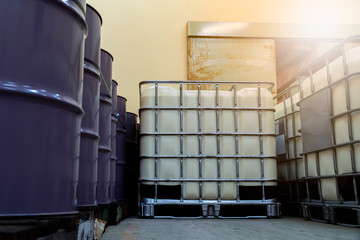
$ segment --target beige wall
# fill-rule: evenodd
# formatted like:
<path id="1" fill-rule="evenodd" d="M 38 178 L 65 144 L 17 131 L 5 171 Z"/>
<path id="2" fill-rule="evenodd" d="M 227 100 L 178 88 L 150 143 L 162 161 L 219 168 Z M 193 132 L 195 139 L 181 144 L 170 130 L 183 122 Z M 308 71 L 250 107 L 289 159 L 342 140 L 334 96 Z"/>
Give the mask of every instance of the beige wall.
<path id="1" fill-rule="evenodd" d="M 360 24 L 360 0 L 221 0 L 95 0 L 86 0 L 98 10 L 103 17 L 102 38 L 102 47 L 110 52 L 114 56 L 113 71 L 113 78 L 119 83 L 118 94 L 128 98 L 127 107 L 128 111 L 138 113 L 139 102 L 138 89 L 138 82 L 148 80 L 185 80 L 187 72 L 187 54 L 186 25 L 187 21 L 228 21 L 251 22 L 292 22 L 303 23 L 307 22 L 328 23 L 353 23 Z"/>

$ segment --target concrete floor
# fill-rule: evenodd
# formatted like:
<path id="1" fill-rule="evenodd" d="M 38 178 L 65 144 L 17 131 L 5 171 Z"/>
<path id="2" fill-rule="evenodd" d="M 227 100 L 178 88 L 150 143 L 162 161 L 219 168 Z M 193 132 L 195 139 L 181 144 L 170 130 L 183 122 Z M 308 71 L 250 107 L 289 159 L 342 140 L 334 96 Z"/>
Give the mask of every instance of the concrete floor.
<path id="1" fill-rule="evenodd" d="M 270 240 L 303 240 L 307 239 L 316 240 L 360 240 L 360 229 L 329 224 L 325 224 L 306 220 L 300 218 L 284 217 L 277 219 L 176 219 L 141 219 L 133 217 L 124 220 L 115 226 L 109 226 L 100 240 L 131 240 L 136 239 L 140 240 L 144 239 L 155 240 L 182 239 L 202 239 L 206 240 L 219 239 Z"/>

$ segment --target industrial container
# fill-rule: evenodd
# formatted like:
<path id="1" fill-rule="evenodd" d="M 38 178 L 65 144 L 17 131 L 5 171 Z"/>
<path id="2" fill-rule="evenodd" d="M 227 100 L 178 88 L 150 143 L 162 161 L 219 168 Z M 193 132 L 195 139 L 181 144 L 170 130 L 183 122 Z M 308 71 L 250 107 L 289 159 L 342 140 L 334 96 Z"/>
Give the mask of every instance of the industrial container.
<path id="1" fill-rule="evenodd" d="M 112 80 L 112 104 L 111 125 L 111 152 L 110 173 L 110 201 L 112 202 L 116 202 L 116 166 L 117 162 L 116 145 L 116 140 L 117 124 L 118 120 L 116 115 L 117 107 L 117 89 L 118 83 L 114 80 Z"/>
<path id="2" fill-rule="evenodd" d="M 81 107 L 84 54 L 84 40 L 87 33 L 85 14 L 74 1 L 65 1 L 14 0 L 1 2 L 0 15 L 1 44 L 0 49 L 0 114 L 2 118 L 0 126 L 0 216 L 19 216 L 64 214 L 75 213 L 75 197 L 78 178 L 78 170 L 80 142 L 80 127 L 83 111 Z"/>
<path id="3" fill-rule="evenodd" d="M 77 207 L 85 207 L 96 206 L 97 202 L 96 197 L 98 158 L 99 130 L 99 108 L 100 86 L 101 79 L 100 74 L 100 36 L 102 20 L 100 15 L 94 8 L 87 4 L 86 19 L 88 27 L 88 35 L 85 42 L 85 46 L 84 77 L 82 103 L 84 114 L 81 124 L 81 136 L 79 170 L 79 180 L 77 194 Z"/>
<path id="4" fill-rule="evenodd" d="M 140 215 L 154 217 L 154 205 L 178 204 L 183 205 L 202 205 L 204 217 L 213 205 L 248 205 L 252 204 L 265 205 L 267 209 L 264 214 L 268 216 L 277 216 L 279 212 L 279 206 L 268 190 L 277 185 L 276 145 L 273 101 L 271 91 L 272 83 L 266 82 L 212 82 L 150 81 L 140 83 L 140 120 L 141 124 L 140 137 L 140 173 L 141 193 L 150 190 L 152 197 L 148 193 L 144 193 L 140 201 Z M 177 193 L 168 199 L 164 189 L 171 189 Z M 227 84 L 233 87 L 228 91 L 219 90 L 219 86 Z M 211 90 L 202 90 L 201 84 L 214 85 Z M 199 90 L 186 90 L 190 84 L 197 86 Z M 250 197 L 250 193 L 259 192 L 254 196 Z"/>
<path id="5" fill-rule="evenodd" d="M 279 103 L 275 105 L 275 122 L 277 138 L 276 139 L 276 151 L 278 158 L 277 169 L 278 167 L 279 189 L 278 191 L 281 202 L 286 204 L 282 204 L 282 211 L 284 214 L 301 215 L 300 204 L 306 197 L 305 183 L 302 179 L 305 175 L 304 160 L 301 154 L 303 152 L 302 148 L 301 125 L 299 105 L 297 105 L 300 99 L 299 85 L 293 85 L 277 95 L 274 100 Z"/>
<path id="6" fill-rule="evenodd" d="M 321 213 L 318 217 L 331 222 L 344 221 L 351 224 L 360 225 L 357 214 L 360 208 L 358 198 L 359 194 L 360 144 L 360 97 L 360 47 L 349 48 L 347 42 L 358 42 L 358 37 L 347 39 L 299 73 L 296 77 L 300 82 L 300 108 L 304 163 L 307 198 L 303 204 L 304 216 L 313 217 L 319 208 Z M 347 215 L 346 219 L 341 219 L 341 215 Z M 335 60 L 332 56 L 340 54 Z M 319 65 L 324 66 L 319 69 Z"/>
<path id="7" fill-rule="evenodd" d="M 125 157 L 126 163 L 125 172 L 126 170 L 125 179 L 126 184 L 125 193 L 128 204 L 128 214 L 134 214 L 137 212 L 138 192 L 139 165 L 139 156 L 138 133 L 138 123 L 137 125 L 138 116 L 134 113 L 126 112 L 126 132 Z"/>
<path id="8" fill-rule="evenodd" d="M 117 157 L 116 170 L 116 201 L 125 201 L 125 191 L 126 183 L 125 185 L 126 163 L 126 102 L 126 98 L 117 95 L 117 110 L 116 114 L 118 118 L 116 133 L 116 153 Z"/>
<path id="9" fill-rule="evenodd" d="M 99 123 L 99 136 L 100 134 L 98 157 L 98 177 L 97 198 L 98 204 L 106 204 L 110 203 L 110 190 L 111 152 L 111 127 L 112 105 L 112 101 L 111 97 L 112 91 L 112 66 L 113 58 L 110 53 L 102 49 L 101 50 L 101 70 L 102 80 L 100 88 L 100 100 Z"/>

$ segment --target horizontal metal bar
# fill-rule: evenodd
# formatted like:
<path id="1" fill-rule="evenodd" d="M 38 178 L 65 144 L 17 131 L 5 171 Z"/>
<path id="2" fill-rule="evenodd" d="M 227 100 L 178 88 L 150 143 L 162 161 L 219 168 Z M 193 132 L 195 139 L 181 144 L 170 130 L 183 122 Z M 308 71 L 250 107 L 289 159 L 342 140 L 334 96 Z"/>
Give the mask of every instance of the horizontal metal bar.
<path id="1" fill-rule="evenodd" d="M 148 198 L 143 198 L 140 200 L 140 204 L 153 205 L 212 205 L 216 204 L 217 205 L 250 205 L 271 205 L 278 204 L 277 200 L 275 199 L 266 199 L 265 201 L 259 200 L 239 200 L 241 201 L 233 200 L 220 200 L 222 201 L 214 200 L 184 200 L 181 202 L 179 198 L 179 200 L 173 199 L 158 199 L 155 203 L 154 199 Z"/>
<path id="2" fill-rule="evenodd" d="M 176 107 L 158 107 L 153 106 L 155 107 L 142 107 L 138 110 L 141 112 L 147 110 L 230 110 L 228 111 L 233 110 L 254 111 L 270 111 L 275 112 L 275 110 L 274 108 L 256 107 L 199 107 L 186 107 L 182 106 Z"/>
<path id="3" fill-rule="evenodd" d="M 204 136 L 202 135 L 216 136 L 220 135 L 221 136 L 271 136 L 276 137 L 276 134 L 268 133 L 238 133 L 220 132 L 216 133 L 215 131 L 214 133 L 208 132 L 171 132 L 159 132 L 155 133 L 141 133 L 140 136 L 156 136 L 154 135 L 161 136 L 168 136 L 185 135 Z M 301 137 L 301 134 L 300 136 L 297 137 Z"/>
<path id="4" fill-rule="evenodd" d="M 291 90 L 297 88 L 299 92 L 300 85 L 297 84 L 297 85 L 290 86 L 281 92 L 279 93 L 274 97 L 272 98 L 275 99 L 279 98 L 281 97 L 289 92 L 291 92 Z M 292 93 L 291 96 L 294 96 Z M 279 104 L 282 102 L 278 103 Z M 289 97 L 290 99 L 290 96 Z"/>
<path id="5" fill-rule="evenodd" d="M 287 117 L 294 115 L 295 115 L 295 114 L 300 112 L 300 110 L 296 110 L 292 112 L 291 112 L 276 119 L 274 120 L 276 121 L 284 118 Z"/>
<path id="6" fill-rule="evenodd" d="M 349 173 L 337 174 L 329 175 L 317 176 L 313 176 L 303 177 L 300 179 L 308 180 L 315 179 L 319 179 L 336 178 L 345 177 L 360 176 L 360 172 L 355 172 L 353 173 Z"/>
<path id="7" fill-rule="evenodd" d="M 207 178 L 187 179 L 183 178 L 179 179 L 170 179 L 160 178 L 152 179 L 146 178 L 143 178 L 139 179 L 139 182 L 276 182 L 279 180 L 277 179 L 237 179 L 235 178 L 231 179 L 213 178 Z"/>
<path id="8" fill-rule="evenodd" d="M 297 135 L 290 137 L 284 139 L 286 140 L 290 140 L 298 138 L 301 138 L 303 136 L 301 135 Z"/>
<path id="9" fill-rule="evenodd" d="M 252 22 L 231 22 L 209 21 L 188 21 L 187 28 L 187 37 L 215 37 L 248 38 L 260 38 L 271 39 L 276 38 L 307 39 L 311 39 L 315 38 L 326 39 L 326 41 L 332 40 L 332 41 L 340 39 L 356 34 L 360 34 L 359 24 L 343 24 L 335 23 L 337 24 L 321 23 L 268 23 L 260 22 L 256 23 Z"/>
<path id="10" fill-rule="evenodd" d="M 250 156 L 244 155 L 141 155 L 140 158 L 185 158 L 183 159 L 190 158 L 225 158 L 223 159 L 230 158 L 242 158 L 257 159 L 262 158 L 267 159 L 271 158 L 272 159 L 276 159 L 279 157 L 275 156 L 266 156 L 258 155 L 260 156 L 248 155 Z"/>
<path id="11" fill-rule="evenodd" d="M 234 85 L 250 85 L 248 84 L 257 85 L 269 85 L 274 86 L 274 84 L 273 82 L 263 81 L 243 81 L 239 82 L 235 81 L 194 81 L 174 80 L 167 80 L 161 81 L 157 80 L 154 80 L 150 81 L 142 81 L 138 84 L 140 85 L 151 84 L 182 84 L 199 85 L 197 84 L 203 85 L 208 84 L 215 85 L 217 84 L 222 85 L 226 85 L 230 84 Z"/>
<path id="12" fill-rule="evenodd" d="M 323 207 L 346 208 L 359 208 L 353 210 L 360 210 L 360 205 L 358 205 L 353 201 L 345 202 L 347 201 L 345 201 L 340 204 L 338 203 L 340 202 L 335 202 L 325 201 L 324 203 L 318 202 L 320 203 L 308 202 L 301 202 L 302 205 L 309 206 Z"/>
<path id="13" fill-rule="evenodd" d="M 351 141 L 344 143 L 333 145 L 331 147 L 323 148 L 312 151 L 300 153 L 301 156 L 308 154 L 314 153 L 322 151 L 336 148 L 346 146 L 353 145 L 359 143 L 360 143 L 360 140 L 353 140 L 355 141 Z"/>
<path id="14" fill-rule="evenodd" d="M 335 119 L 345 115 L 350 114 L 354 112 L 360 111 L 360 108 L 353 108 L 355 109 L 351 109 L 347 111 L 341 113 L 330 117 L 330 119 Z"/>

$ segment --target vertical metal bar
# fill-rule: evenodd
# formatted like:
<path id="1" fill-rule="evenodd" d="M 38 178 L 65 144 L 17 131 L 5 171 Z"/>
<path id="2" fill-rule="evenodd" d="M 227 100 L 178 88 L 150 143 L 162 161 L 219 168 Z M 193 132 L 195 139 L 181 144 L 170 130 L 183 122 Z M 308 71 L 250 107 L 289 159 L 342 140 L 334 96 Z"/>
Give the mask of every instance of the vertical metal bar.
<path id="1" fill-rule="evenodd" d="M 316 152 L 316 169 L 317 175 L 319 178 L 317 179 L 318 185 L 318 189 L 321 203 L 322 202 L 323 202 L 322 190 L 321 181 L 320 167 L 319 160 L 319 152 Z"/>
<path id="2" fill-rule="evenodd" d="M 349 79 L 347 78 L 345 79 L 345 83 L 346 103 L 347 111 L 351 110 L 350 94 L 349 89 Z M 354 145 L 350 143 L 350 152 L 352 168 L 352 172 L 356 172 L 356 165 L 355 158 Z M 349 140 L 353 142 L 353 135 L 352 122 L 351 115 L 350 111 L 347 115 L 348 120 Z M 344 70 L 344 75 L 347 76 L 348 74 L 348 68 L 347 59 L 344 47 L 342 49 L 343 64 Z M 353 188 L 355 201 L 358 205 L 359 203 L 359 198 L 357 190 L 357 185 L 356 178 L 357 177 L 353 176 Z"/>
<path id="3" fill-rule="evenodd" d="M 216 114 L 216 124 L 217 142 L 217 176 L 218 174 L 217 178 L 219 179 L 221 178 L 220 159 L 219 157 L 220 153 L 220 128 L 219 109 L 219 97 L 220 99 L 219 92 L 219 86 L 220 85 L 216 84 L 216 109 L 217 107 Z M 218 181 L 218 202 L 221 202 L 221 183 L 222 182 Z"/>
<path id="4" fill-rule="evenodd" d="M 313 70 L 309 69 L 310 82 L 311 88 L 311 93 L 314 93 L 315 89 L 314 88 L 313 76 L 312 71 Z"/>
<path id="5" fill-rule="evenodd" d="M 350 97 L 349 86 L 349 81 L 347 77 L 345 80 L 345 87 L 346 105 L 347 111 L 350 111 L 351 109 Z M 352 123 L 351 114 L 350 112 L 347 113 L 348 127 L 348 132 L 350 141 L 353 141 L 352 127 Z"/>
<path id="6" fill-rule="evenodd" d="M 239 139 L 238 132 L 238 110 L 235 110 L 234 113 L 235 132 L 236 133 L 235 138 L 235 151 L 236 156 L 240 155 L 239 154 L 239 142 L 238 137 Z M 238 85 L 234 84 L 234 106 L 236 109 L 238 105 L 237 102 L 237 86 Z M 239 203 L 240 199 L 240 188 L 239 190 L 240 185 L 239 181 L 236 182 L 237 196 L 237 200 Z M 237 156 L 236 160 L 236 178 L 239 179 L 239 158 Z"/>
<path id="7" fill-rule="evenodd" d="M 300 195 L 299 184 L 299 180 L 297 180 L 296 183 L 297 198 L 297 202 L 300 202 Z"/>
<path id="8" fill-rule="evenodd" d="M 264 148 L 263 143 L 263 131 L 262 114 L 262 110 L 260 109 L 258 111 L 259 125 L 260 143 L 260 156 L 263 156 L 263 152 Z M 261 86 L 259 82 L 258 85 L 258 108 L 263 108 L 262 107 L 261 94 Z M 264 158 L 261 157 L 260 159 L 261 163 L 261 178 L 263 181 L 265 171 L 264 168 Z M 266 197 L 265 196 L 265 183 L 264 181 L 261 182 L 262 192 L 262 201 L 265 201 Z"/>
<path id="9" fill-rule="evenodd" d="M 336 148 L 332 148 L 333 158 L 334 169 L 334 173 L 336 176 L 339 174 L 338 171 L 337 157 L 336 152 Z M 339 191 L 338 181 L 337 177 L 336 178 L 335 176 L 336 192 L 337 198 L 339 202 L 342 202 L 341 197 Z"/>
<path id="10" fill-rule="evenodd" d="M 158 85 L 156 82 L 155 87 L 155 156 L 159 155 L 158 154 L 158 123 L 159 119 L 158 114 L 159 114 L 158 109 L 159 102 L 158 95 Z M 158 176 L 158 158 L 155 157 L 154 175 L 155 179 L 156 180 Z M 158 198 L 158 183 L 159 182 L 155 181 L 155 192 L 154 201 L 157 202 Z"/>
<path id="11" fill-rule="evenodd" d="M 198 128 L 199 136 L 198 134 L 199 144 L 199 153 L 200 157 L 202 154 L 202 134 L 201 136 L 202 128 L 202 116 L 200 106 L 201 108 L 201 87 L 199 83 L 198 85 Z M 202 180 L 201 182 L 202 176 L 202 157 L 201 157 L 199 159 L 199 201 L 202 202 Z"/>
<path id="12" fill-rule="evenodd" d="M 289 143 L 288 136 L 289 138 L 288 127 L 288 123 L 287 125 L 288 119 L 286 105 L 286 101 L 285 94 L 281 97 L 283 97 L 284 115 L 284 118 L 283 116 L 284 122 L 283 120 L 284 124 L 283 123 L 284 127 L 284 132 L 285 136 L 284 140 L 285 139 L 286 159 L 288 159 L 290 158 L 289 151 Z"/>
<path id="13" fill-rule="evenodd" d="M 357 187 L 356 177 L 354 175 L 353 177 L 353 186 L 355 201 L 358 206 L 359 204 L 359 198 L 358 194 Z"/>
<path id="14" fill-rule="evenodd" d="M 300 78 L 296 76 L 296 80 L 299 82 L 300 92 L 300 98 L 302 101 L 303 97 L 303 89 L 302 85 L 303 81 L 303 78 Z"/>
<path id="15" fill-rule="evenodd" d="M 304 156 L 305 172 L 305 174 L 306 178 L 310 177 L 309 176 L 308 169 L 308 157 L 307 159 L 308 155 L 306 153 Z M 311 202 L 310 194 L 309 192 L 308 179 L 306 179 L 305 180 L 306 185 L 306 189 L 308 200 L 307 198 L 308 202 Z"/>
<path id="16" fill-rule="evenodd" d="M 183 108 L 183 85 L 181 82 L 180 87 L 180 153 L 181 157 L 183 154 L 183 140 L 184 122 L 184 118 L 183 113 L 184 115 Z M 183 168 L 183 162 L 184 160 L 182 156 L 180 159 L 180 179 L 183 179 L 184 172 Z M 184 184 L 183 180 L 182 182 L 181 180 L 181 194 L 180 201 L 183 202 Z"/>
<path id="17" fill-rule="evenodd" d="M 331 75 L 330 70 L 329 61 L 327 57 L 325 57 L 326 66 L 327 74 L 327 82 L 329 86 L 331 83 Z"/>

